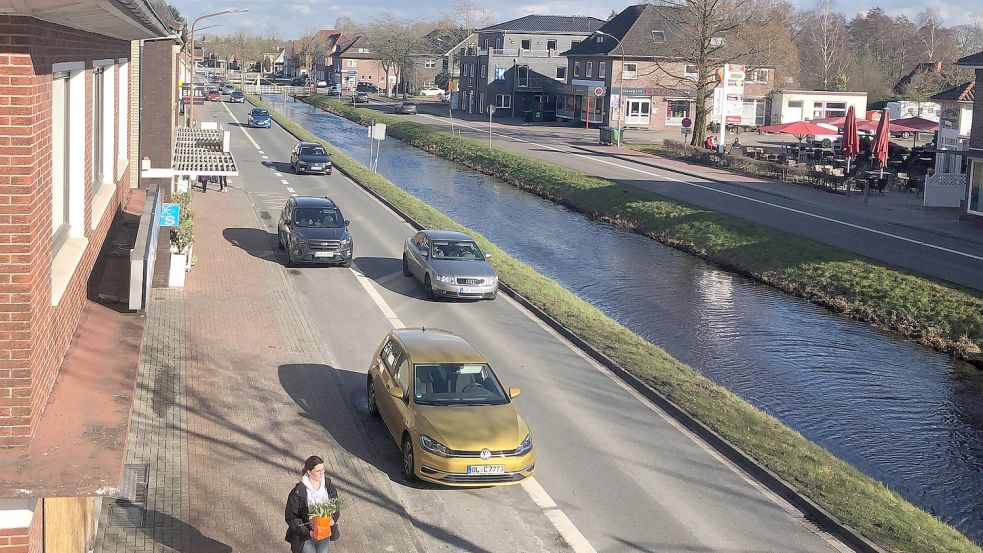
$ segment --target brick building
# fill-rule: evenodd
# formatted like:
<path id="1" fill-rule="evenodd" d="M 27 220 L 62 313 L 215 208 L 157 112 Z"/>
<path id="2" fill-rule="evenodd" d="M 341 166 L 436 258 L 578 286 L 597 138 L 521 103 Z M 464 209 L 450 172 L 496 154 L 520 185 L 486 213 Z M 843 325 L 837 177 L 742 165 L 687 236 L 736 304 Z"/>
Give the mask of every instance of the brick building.
<path id="1" fill-rule="evenodd" d="M 92 440 L 96 428 L 125 435 L 130 407 L 103 395 L 115 382 L 132 400 L 132 380 L 115 371 L 114 351 L 99 351 L 89 337 L 96 324 L 111 332 L 122 329 L 113 315 L 91 310 L 94 268 L 101 262 L 104 244 L 135 184 L 134 160 L 139 76 L 134 67 L 134 41 L 164 37 L 172 32 L 145 0 L 125 2 L 32 0 L 28 2 L 0 3 L 0 449 L 0 499 L 0 512 L 0 552 L 44 551 L 43 534 L 59 530 L 43 526 L 44 512 L 62 518 L 64 539 L 84 542 L 94 523 L 96 487 L 120 480 L 123 448 Z M 127 332 L 143 326 L 127 324 Z"/>
<path id="2" fill-rule="evenodd" d="M 369 49 L 364 38 L 359 35 L 343 35 L 338 40 L 331 57 L 333 66 L 333 78 L 332 83 L 340 83 L 342 90 L 351 92 L 355 90 L 359 83 L 366 83 L 373 84 L 379 87 L 382 92 L 386 87 L 386 72 L 379 55 Z M 397 72 L 389 71 L 389 89 L 397 83 Z"/>
<path id="3" fill-rule="evenodd" d="M 623 126 L 659 131 L 680 129 L 684 118 L 693 118 L 695 111 L 697 68 L 681 59 L 673 59 L 668 44 L 677 39 L 667 23 L 670 18 L 659 12 L 677 8 L 648 4 L 628 7 L 603 25 L 593 34 L 564 53 L 568 61 L 566 86 L 562 87 L 557 104 L 557 118 L 585 123 L 589 117 L 591 124 L 615 124 L 620 119 Z M 744 84 L 742 125 L 761 125 L 766 123 L 767 98 L 775 82 L 774 69 L 766 67 L 748 68 Z M 603 95 L 597 99 L 591 92 L 596 89 L 603 89 Z"/>

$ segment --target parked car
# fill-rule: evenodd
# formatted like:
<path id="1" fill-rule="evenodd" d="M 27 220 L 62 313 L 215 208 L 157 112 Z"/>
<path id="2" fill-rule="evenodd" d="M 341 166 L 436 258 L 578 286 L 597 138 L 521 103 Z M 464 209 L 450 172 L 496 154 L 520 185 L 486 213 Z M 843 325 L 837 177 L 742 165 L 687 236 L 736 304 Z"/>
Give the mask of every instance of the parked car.
<path id="1" fill-rule="evenodd" d="M 261 108 L 253 108 L 248 118 L 248 126 L 253 127 L 271 128 L 272 123 L 271 117 L 267 109 Z"/>
<path id="2" fill-rule="evenodd" d="M 424 87 L 418 91 L 418 96 L 431 97 L 443 97 L 446 92 L 442 89 L 435 87 Z"/>
<path id="3" fill-rule="evenodd" d="M 302 142 L 295 146 L 291 153 L 290 165 L 292 170 L 298 174 L 305 172 L 312 173 L 316 172 L 330 175 L 332 172 L 332 163 L 329 155 L 320 144 L 309 142 Z"/>
<path id="4" fill-rule="evenodd" d="M 356 91 L 362 91 L 368 93 L 379 93 L 379 88 L 374 83 L 361 82 L 356 85 Z"/>
<path id="5" fill-rule="evenodd" d="M 235 91 L 230 94 L 229 102 L 234 103 L 244 103 L 245 99 L 244 93 L 240 91 Z"/>
<path id="6" fill-rule="evenodd" d="M 417 114 L 417 103 L 410 101 L 403 101 L 398 103 L 394 107 L 394 112 L 398 114 Z"/>
<path id="7" fill-rule="evenodd" d="M 402 271 L 405 276 L 417 278 L 423 285 L 431 299 L 445 297 L 475 299 L 493 299 L 497 296 L 498 286 L 497 274 L 487 261 L 490 255 L 482 253 L 475 242 L 468 236 L 462 232 L 443 230 L 423 230 L 405 240 L 402 261 Z"/>
<path id="8" fill-rule="evenodd" d="M 351 265 L 353 253 L 353 239 L 347 228 L 351 221 L 345 219 L 339 207 L 329 197 L 313 197 L 295 196 L 288 199 L 281 213 L 278 224 L 278 244 L 280 249 L 286 251 L 288 267 L 303 263 L 332 263 L 347 267 Z"/>
<path id="9" fill-rule="evenodd" d="M 221 101 L 221 95 L 219 91 L 217 90 L 209 90 L 207 93 L 207 100 L 210 101 Z"/>
<path id="10" fill-rule="evenodd" d="M 328 89 L 327 94 L 330 96 L 341 96 L 341 90 L 336 87 L 332 87 Z"/>
<path id="11" fill-rule="evenodd" d="M 291 80 L 290 84 L 293 86 L 307 86 L 309 82 L 308 76 L 304 75 L 305 76 L 296 77 Z"/>
<path id="12" fill-rule="evenodd" d="M 328 85 L 328 83 L 327 82 L 322 80 L 323 81 L 319 81 L 316 83 L 316 87 L 321 88 L 327 87 Z"/>
<path id="13" fill-rule="evenodd" d="M 512 400 L 520 395 L 518 387 L 505 388 L 483 355 L 464 339 L 445 330 L 429 328 L 407 328 L 390 331 L 376 350 L 366 377 L 367 405 L 370 415 L 380 417 L 402 452 L 402 474 L 407 481 L 419 479 L 450 486 L 479 486 L 516 484 L 533 475 L 536 453 L 529 428 L 513 406 Z"/>
<path id="14" fill-rule="evenodd" d="M 233 85 L 229 84 L 224 84 L 222 87 L 222 92 L 225 94 L 230 95 L 236 91 L 236 89 Z"/>
<path id="15" fill-rule="evenodd" d="M 356 91 L 354 95 L 354 102 L 359 103 L 367 103 L 369 100 L 368 94 L 363 91 Z"/>

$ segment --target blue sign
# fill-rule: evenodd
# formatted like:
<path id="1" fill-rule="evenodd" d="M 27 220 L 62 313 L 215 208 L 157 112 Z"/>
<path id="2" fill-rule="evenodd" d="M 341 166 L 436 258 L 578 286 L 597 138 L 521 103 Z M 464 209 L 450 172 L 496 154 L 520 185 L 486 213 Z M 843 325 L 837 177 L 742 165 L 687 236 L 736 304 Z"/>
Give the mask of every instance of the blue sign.
<path id="1" fill-rule="evenodd" d="M 180 220 L 180 204 L 174 203 L 163 203 L 161 209 L 160 227 L 178 227 Z"/>
<path id="2" fill-rule="evenodd" d="M 502 67 L 494 67 L 494 78 L 496 81 L 505 80 L 505 73 L 508 68 Z"/>

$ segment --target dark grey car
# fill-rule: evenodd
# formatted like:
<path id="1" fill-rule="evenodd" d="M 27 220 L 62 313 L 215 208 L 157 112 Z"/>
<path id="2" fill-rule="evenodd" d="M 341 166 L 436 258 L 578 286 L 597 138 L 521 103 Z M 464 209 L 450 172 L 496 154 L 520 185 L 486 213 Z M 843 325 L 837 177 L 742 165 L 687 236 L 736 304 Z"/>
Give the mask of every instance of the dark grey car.
<path id="1" fill-rule="evenodd" d="M 398 114 L 417 114 L 417 103 L 408 101 L 398 102 L 394 107 L 394 112 Z"/>
<path id="2" fill-rule="evenodd" d="M 288 267 L 303 263 L 331 263 L 347 267 L 351 265 L 353 254 L 353 240 L 347 228 L 350 222 L 344 219 L 342 212 L 330 198 L 294 196 L 288 199 L 281 213 L 278 225 L 278 236 L 279 248 L 286 251 Z"/>
<path id="3" fill-rule="evenodd" d="M 332 162 L 329 155 L 321 144 L 310 142 L 302 142 L 297 144 L 291 152 L 290 165 L 292 170 L 298 174 L 305 173 L 320 173 L 330 175 L 332 172 Z"/>
<path id="4" fill-rule="evenodd" d="M 490 255 L 482 253 L 475 242 L 464 233 L 444 230 L 423 230 L 405 240 L 402 261 L 403 275 L 416 277 L 422 283 L 432 299 L 443 297 L 478 299 L 493 299 L 497 296 L 498 286 L 497 275 L 487 260 Z"/>

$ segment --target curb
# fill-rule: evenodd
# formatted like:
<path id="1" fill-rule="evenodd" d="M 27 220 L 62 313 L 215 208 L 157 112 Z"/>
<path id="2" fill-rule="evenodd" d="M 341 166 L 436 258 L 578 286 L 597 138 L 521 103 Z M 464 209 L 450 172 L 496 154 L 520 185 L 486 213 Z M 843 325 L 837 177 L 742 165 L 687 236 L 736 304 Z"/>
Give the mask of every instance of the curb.
<path id="1" fill-rule="evenodd" d="M 741 450 L 628 371 L 507 285 L 500 282 L 500 288 L 509 296 L 599 363 L 609 369 L 623 381 L 662 409 L 672 417 L 770 490 L 797 508 L 821 529 L 836 536 L 853 549 L 865 553 L 888 553 L 852 527 L 841 522 L 802 494 L 790 484 L 768 469 L 757 462 Z M 343 167 L 335 166 L 340 172 L 419 231 L 424 227 L 390 201 L 363 184 Z M 280 127 L 300 139 L 285 127 Z"/>

